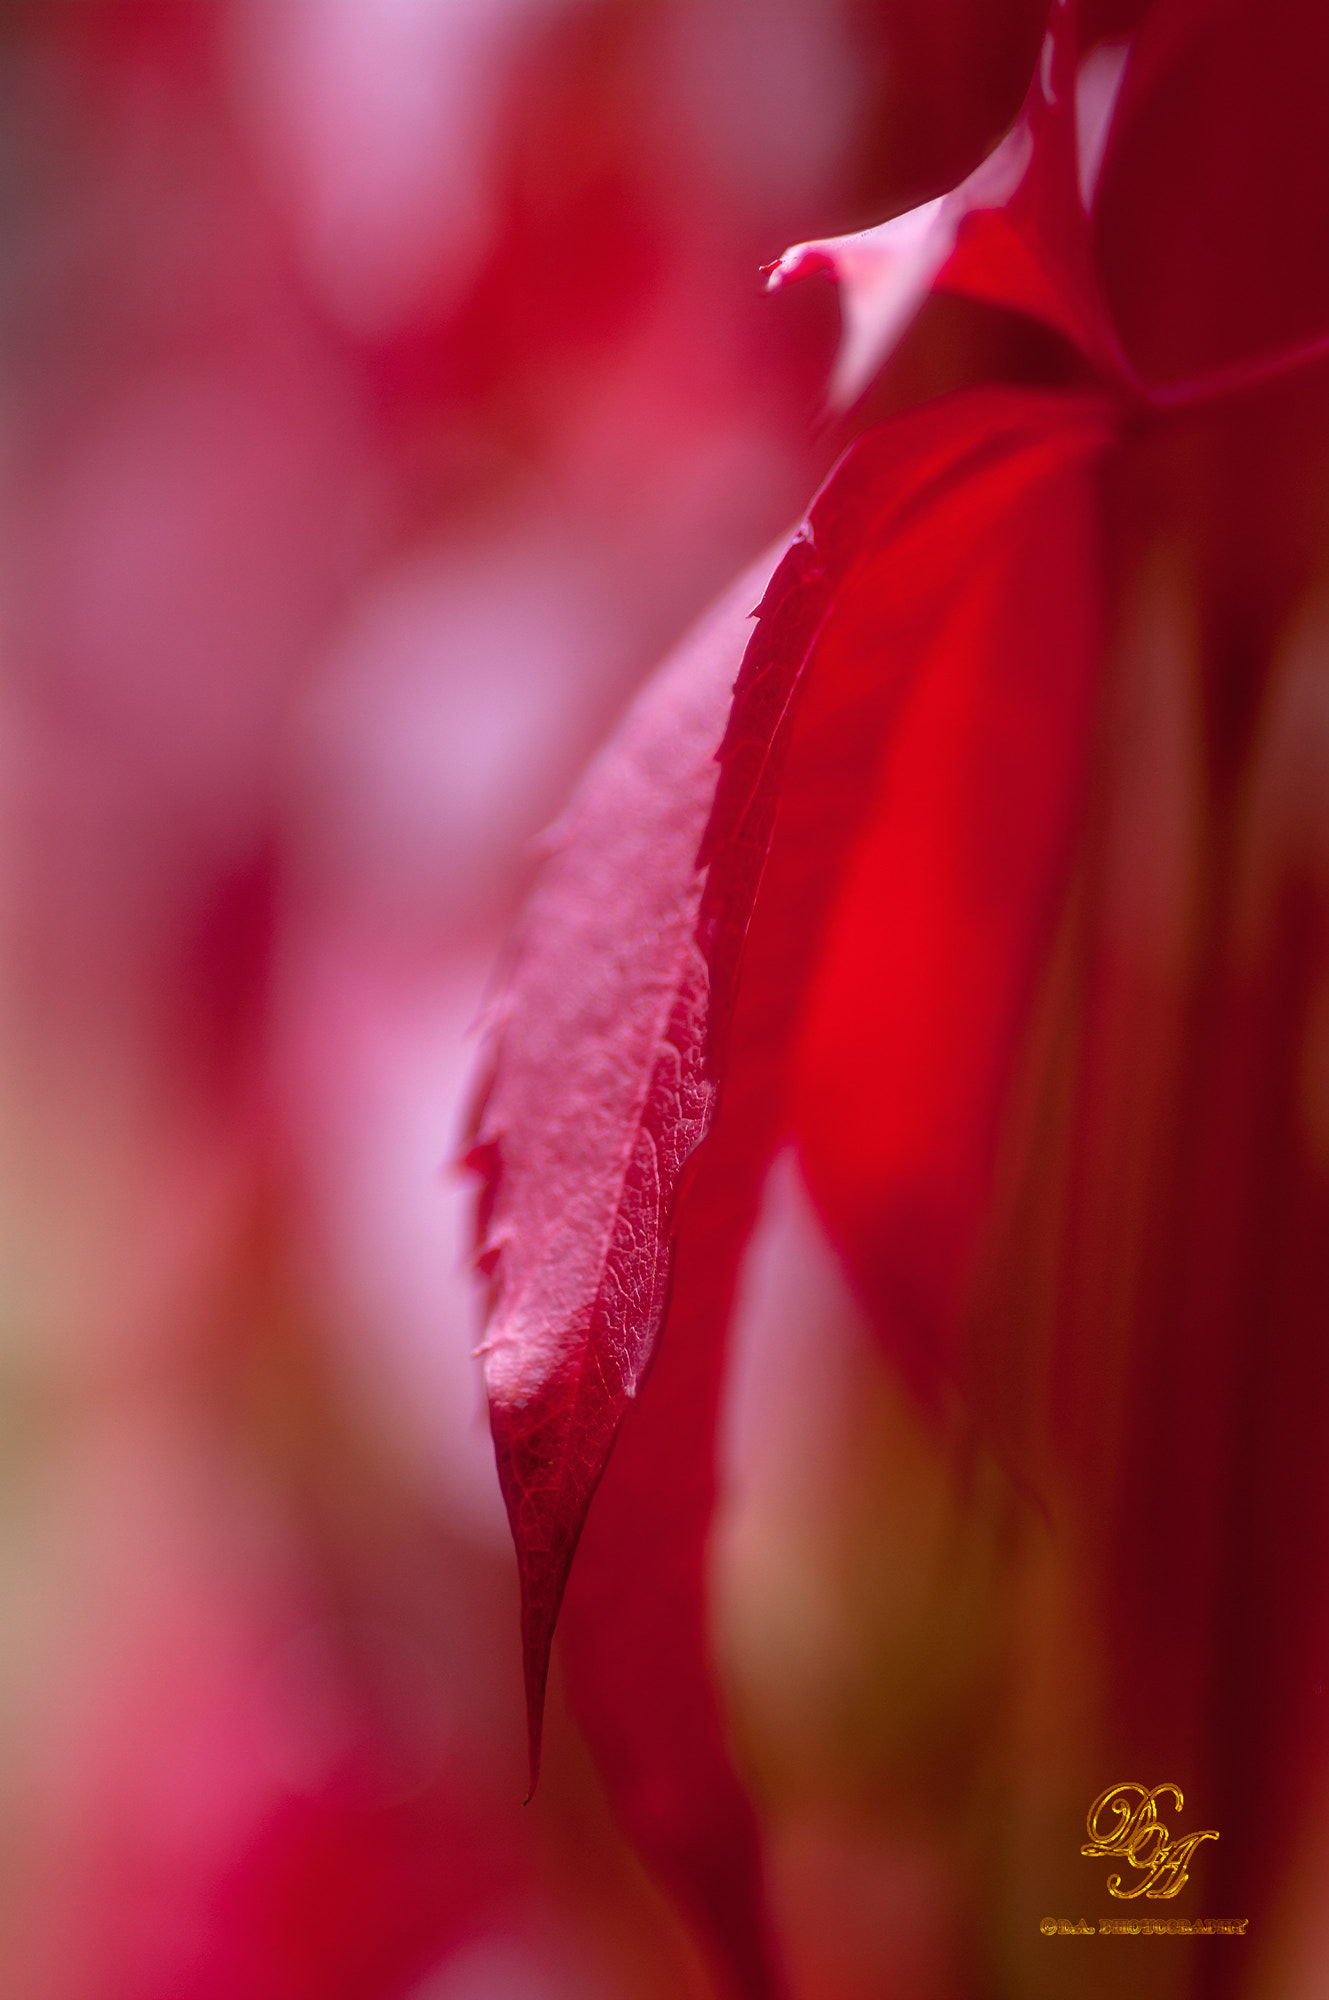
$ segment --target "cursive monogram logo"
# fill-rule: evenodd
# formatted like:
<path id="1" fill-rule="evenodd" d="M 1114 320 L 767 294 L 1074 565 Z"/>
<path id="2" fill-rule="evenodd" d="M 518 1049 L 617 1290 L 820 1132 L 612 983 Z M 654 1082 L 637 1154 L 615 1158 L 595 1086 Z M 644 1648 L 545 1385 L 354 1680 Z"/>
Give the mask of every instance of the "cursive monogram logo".
<path id="1" fill-rule="evenodd" d="M 1185 1805 L 1180 1787 L 1166 1782 L 1151 1789 L 1139 1784 L 1125 1783 L 1109 1787 L 1092 1803 L 1087 1820 L 1088 1842 L 1080 1850 L 1087 1857 L 1123 1856 L 1142 1879 L 1124 1887 L 1122 1874 L 1110 1875 L 1107 1885 L 1110 1895 L 1127 1900 L 1143 1895 L 1152 1900 L 1175 1897 L 1187 1880 L 1189 1864 L 1200 1842 L 1219 1839 L 1217 1830 L 1199 1831 L 1173 1841 L 1158 1815 L 1157 1801 L 1162 1794 L 1170 1794 L 1179 1813 Z"/>

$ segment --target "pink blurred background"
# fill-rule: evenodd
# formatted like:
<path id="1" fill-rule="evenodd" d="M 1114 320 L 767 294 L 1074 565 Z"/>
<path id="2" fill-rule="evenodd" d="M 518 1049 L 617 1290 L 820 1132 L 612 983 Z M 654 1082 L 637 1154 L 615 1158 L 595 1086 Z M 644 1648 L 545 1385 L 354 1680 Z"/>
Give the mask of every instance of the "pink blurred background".
<path id="1" fill-rule="evenodd" d="M 463 1182 L 447 1171 L 491 967 L 535 862 L 535 839 L 637 681 L 727 578 L 801 511 L 839 442 L 816 419 L 838 320 L 828 286 L 762 299 L 756 270 L 798 237 L 859 225 L 963 172 L 1019 102 L 1042 10 L 789 0 L 10 0 L 0 30 L 3 995 L 4 1262 L 0 1490 L 0 1992 L 20 2000 L 603 2000 L 706 1992 L 693 1949 L 613 1831 L 593 1772 L 555 1697 L 542 1791 L 525 1809 L 515 1581 L 479 1398 Z M 730 1440 L 731 1498 L 717 1557 L 717 1621 L 743 1741 L 771 1821 L 778 1915 L 806 1991 L 833 1999 L 951 1991 L 954 1859 L 907 1802 L 936 1732 L 983 1711 L 982 1634 L 937 1639 L 963 1685 L 936 1688 L 931 1589 L 956 1562 L 951 1507 L 786 1184 L 755 1270 Z M 990 1581 L 979 1549 L 951 1597 L 980 1629 Z"/>
<path id="2" fill-rule="evenodd" d="M 490 964 L 532 866 L 532 841 L 634 683 L 726 576 L 802 507 L 814 474 L 808 422 L 835 321 L 826 298 L 763 306 L 755 267 L 849 198 L 867 89 L 848 17 L 830 6 L 558 4 L 558 0 L 266 0 L 109 4 L 6 8 L 3 31 L 4 995 L 4 1438 L 0 1532 L 0 1990 L 28 2000 L 541 2000 L 699 1988 L 688 1946 L 613 1835 L 586 1759 L 559 1729 L 539 1802 L 525 1810 L 514 1580 L 480 1403 L 464 1246 L 466 1189 L 446 1172 Z"/>

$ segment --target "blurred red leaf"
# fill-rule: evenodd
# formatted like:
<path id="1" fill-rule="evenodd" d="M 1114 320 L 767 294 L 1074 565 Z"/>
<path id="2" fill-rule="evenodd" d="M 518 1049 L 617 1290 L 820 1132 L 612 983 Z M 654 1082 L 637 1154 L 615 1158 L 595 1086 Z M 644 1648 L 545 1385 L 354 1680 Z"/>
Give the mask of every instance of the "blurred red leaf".
<path id="1" fill-rule="evenodd" d="M 914 465 L 887 457 L 888 431 L 871 451 L 875 523 L 819 644 L 814 670 L 826 689 L 809 697 L 874 741 L 859 825 L 829 899 L 811 968 L 796 1060 L 795 1124 L 808 1183 L 848 1267 L 916 1386 L 932 1396 L 956 1359 L 949 1348 L 990 1196 L 996 1144 L 1012 1065 L 1076 832 L 1103 648 L 1101 533 L 1092 463 L 1114 436 L 1110 410 L 1095 401 L 993 389 L 929 408 L 909 420 L 917 433 L 950 428 L 965 445 L 940 475 L 933 504 L 918 505 Z M 842 762 L 824 739 L 828 770 Z"/>

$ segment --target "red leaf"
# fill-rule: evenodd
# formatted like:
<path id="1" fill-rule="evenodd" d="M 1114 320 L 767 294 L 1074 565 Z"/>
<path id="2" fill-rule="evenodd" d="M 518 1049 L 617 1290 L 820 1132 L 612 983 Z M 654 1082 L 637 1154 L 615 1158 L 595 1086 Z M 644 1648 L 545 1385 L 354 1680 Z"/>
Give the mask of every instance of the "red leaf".
<path id="1" fill-rule="evenodd" d="M 525 1667 L 534 1782 L 551 1636 L 573 1551 L 623 1413 L 639 1390 L 662 1319 L 668 1279 L 668 1223 L 680 1168 L 707 1125 L 711 1093 L 702 1068 L 706 972 L 693 934 L 702 883 L 695 860 L 716 782 L 715 753 L 752 606 L 770 563 L 746 575 L 639 700 L 555 835 L 556 851 L 530 909 L 491 1048 L 491 1081 L 478 1114 L 470 1163 L 482 1172 L 478 1261 L 491 1279 L 491 1308 L 483 1354 L 493 1436 L 520 1567 Z"/>
<path id="2" fill-rule="evenodd" d="M 760 1917 L 750 1813 L 730 1774 L 708 1671 L 704 1552 L 715 1490 L 714 1435 L 727 1317 L 766 1168 L 788 1124 L 788 1068 L 822 927 L 875 796 L 884 745 L 949 639 L 975 565 L 1025 555 L 1040 503 L 1059 496 L 1112 434 L 1103 403 L 997 388 L 969 393 L 909 414 L 862 440 L 830 480 L 764 597 L 722 751 L 723 773 L 703 851 L 710 865 L 700 921 L 710 960 L 719 1097 L 714 1126 L 689 1169 L 677 1203 L 675 1272 L 667 1326 L 646 1391 L 626 1418 L 569 1585 L 564 1627 L 570 1696 L 606 1774 L 619 1812 L 645 1854 L 697 1918 L 741 1995 L 772 1991 Z M 1022 569 L 1013 594 L 1026 618 L 1045 597 L 1043 580 Z"/>
<path id="3" fill-rule="evenodd" d="M 844 287 L 845 335 L 832 383 L 831 401 L 844 406 L 856 400 L 932 289 L 951 291 L 1039 318 L 1073 341 L 1107 377 L 1122 380 L 1129 374 L 1101 300 L 1090 251 L 1088 204 L 1121 67 L 1097 56 L 1077 86 L 1073 0 L 1056 0 L 1026 102 L 1012 131 L 962 183 L 943 196 L 859 234 L 796 244 L 770 268 L 770 288 L 815 269 L 830 269 Z"/>
<path id="4" fill-rule="evenodd" d="M 989 1208 L 997 1139 L 1013 1062 L 1074 840 L 1103 647 L 1098 512 L 1090 465 L 1111 435 L 1101 408 L 1048 401 L 1033 405 L 1000 454 L 971 465 L 936 514 L 899 528 L 855 588 L 860 613 L 827 629 L 817 667 L 851 685 L 878 674 L 887 659 L 899 681 L 892 728 L 873 770 L 870 800 L 823 931 L 798 1043 L 795 1117 L 808 1185 L 856 1281 L 916 1386 L 932 1393 L 958 1362 L 954 1343 L 983 1220 Z"/>
<path id="5" fill-rule="evenodd" d="M 919 676 L 932 677 L 934 648 L 942 671 L 962 631 L 974 648 L 1001 645 L 965 607 L 977 577 L 1002 578 L 1003 565 L 1019 555 L 1022 569 L 1011 593 L 1026 622 L 1048 604 L 1059 612 L 1066 594 L 1060 579 L 1028 574 L 1031 525 L 1020 510 L 1052 481 L 1095 456 L 1115 434 L 1110 406 L 1098 399 L 993 387 L 970 391 L 911 412 L 861 439 L 828 482 L 767 594 L 744 664 L 721 756 L 724 771 L 702 852 L 711 863 L 699 918 L 712 986 L 712 1037 L 721 1042 L 741 984 L 756 982 L 745 960 L 755 904 L 785 940 L 780 1037 L 792 1032 L 829 902 L 877 795 L 885 745 Z M 782 849 L 780 881 L 765 879 Z M 733 1087 L 725 1067 L 722 1110 Z M 728 1062 L 746 1059 L 735 1044 Z"/>
<path id="6" fill-rule="evenodd" d="M 701 1158 L 724 1152 L 730 1203 L 742 1183 L 749 1226 L 762 1169 L 784 1135 L 796 1127 L 811 1188 L 855 1278 L 921 1385 L 936 1382 L 989 1187 L 995 1131 L 1019 1028 L 1074 824 L 1099 661 L 1101 620 L 1091 465 L 1116 434 L 1112 407 L 1099 400 L 998 388 L 970 391 L 909 413 L 860 440 L 814 505 L 806 532 L 773 583 L 743 669 L 706 850 L 712 857 L 700 920 L 712 977 L 713 1034 L 726 1037 L 717 1125 Z M 726 1307 L 734 1253 L 714 1260 L 717 1322 Z"/>

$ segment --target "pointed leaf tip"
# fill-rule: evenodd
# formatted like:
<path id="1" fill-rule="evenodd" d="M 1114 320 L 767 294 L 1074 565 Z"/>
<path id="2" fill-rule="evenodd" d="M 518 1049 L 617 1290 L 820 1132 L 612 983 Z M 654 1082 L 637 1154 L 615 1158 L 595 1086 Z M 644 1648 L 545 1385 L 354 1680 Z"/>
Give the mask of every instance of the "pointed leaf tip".
<path id="1" fill-rule="evenodd" d="M 929 293 L 942 289 L 1036 317 L 1077 344 L 1094 364 L 1118 379 L 1129 375 L 1100 297 L 1089 244 L 1087 211 L 1094 192 L 1126 59 L 1125 45 L 1094 50 L 1077 74 L 1074 8 L 1055 5 L 1020 117 L 999 145 L 954 189 L 863 232 L 797 243 L 767 268 L 767 291 L 814 272 L 830 270 L 842 286 L 844 329 L 828 393 L 830 406 L 844 410 L 856 401 L 902 337 Z"/>

